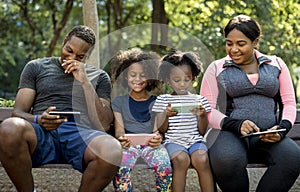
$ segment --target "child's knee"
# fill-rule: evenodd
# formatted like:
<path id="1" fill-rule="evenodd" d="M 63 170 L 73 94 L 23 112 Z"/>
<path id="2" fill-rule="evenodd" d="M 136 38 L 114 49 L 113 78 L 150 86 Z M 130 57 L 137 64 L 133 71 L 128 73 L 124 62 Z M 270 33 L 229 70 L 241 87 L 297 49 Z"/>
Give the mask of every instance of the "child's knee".
<path id="1" fill-rule="evenodd" d="M 172 162 L 173 167 L 184 167 L 188 168 L 190 165 L 190 158 L 188 154 L 184 152 L 180 152 L 182 153 L 178 153 L 175 155 L 173 155 L 171 160 Z"/>
<path id="2" fill-rule="evenodd" d="M 202 166 L 209 166 L 209 158 L 207 153 L 199 153 L 196 155 L 192 155 L 192 158 L 191 159 L 193 167 Z"/>

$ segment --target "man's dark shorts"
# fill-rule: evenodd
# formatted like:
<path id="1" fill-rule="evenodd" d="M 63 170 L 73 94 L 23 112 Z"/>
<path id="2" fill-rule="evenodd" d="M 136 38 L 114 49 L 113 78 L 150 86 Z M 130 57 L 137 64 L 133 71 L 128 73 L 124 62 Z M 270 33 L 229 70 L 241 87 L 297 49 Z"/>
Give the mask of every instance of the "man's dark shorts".
<path id="1" fill-rule="evenodd" d="M 87 146 L 91 140 L 97 136 L 102 135 L 107 135 L 107 133 L 78 126 L 75 122 L 66 122 L 62 123 L 58 129 L 51 131 L 46 131 L 38 124 L 32 124 L 35 130 L 37 137 L 37 147 L 32 156 L 32 166 L 36 167 L 40 166 L 44 164 L 55 163 L 65 163 L 72 164 L 73 168 L 83 173 L 84 169 L 85 169 L 83 161 L 84 154 Z"/>

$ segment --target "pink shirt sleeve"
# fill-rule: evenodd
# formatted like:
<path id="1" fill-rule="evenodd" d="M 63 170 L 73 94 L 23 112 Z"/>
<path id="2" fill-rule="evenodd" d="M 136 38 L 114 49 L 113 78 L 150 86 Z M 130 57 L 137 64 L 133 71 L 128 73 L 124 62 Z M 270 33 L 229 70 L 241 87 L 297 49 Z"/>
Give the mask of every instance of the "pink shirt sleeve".
<path id="1" fill-rule="evenodd" d="M 213 128 L 220 129 L 222 129 L 220 125 L 222 120 L 225 116 L 225 115 L 216 109 L 217 100 L 218 94 L 218 88 L 217 83 L 216 76 L 218 73 L 218 69 L 217 64 L 213 63 L 208 66 L 208 67 L 204 74 L 204 78 L 203 76 L 200 92 L 200 95 L 206 97 L 212 109 L 208 114 L 209 126 Z"/>
<path id="2" fill-rule="evenodd" d="M 290 74 L 288 67 L 286 65 L 281 58 L 277 58 L 277 62 L 278 62 L 280 69 L 281 67 L 281 72 L 279 76 L 280 92 L 281 97 L 283 105 L 283 110 L 282 119 L 284 119 L 288 120 L 293 124 L 296 118 L 297 113 L 296 110 L 296 102 L 294 88 Z"/>

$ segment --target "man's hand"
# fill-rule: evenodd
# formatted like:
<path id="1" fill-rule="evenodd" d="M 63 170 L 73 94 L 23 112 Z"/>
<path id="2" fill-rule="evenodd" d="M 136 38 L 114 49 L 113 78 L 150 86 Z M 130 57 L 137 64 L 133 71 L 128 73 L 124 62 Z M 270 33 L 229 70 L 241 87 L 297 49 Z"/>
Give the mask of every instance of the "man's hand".
<path id="1" fill-rule="evenodd" d="M 75 79 L 81 83 L 88 81 L 88 80 L 85 69 L 84 64 L 85 66 L 85 64 L 79 61 L 75 60 L 63 60 L 62 66 L 65 70 L 65 73 L 72 73 Z"/>
<path id="2" fill-rule="evenodd" d="M 63 118 L 58 115 L 49 115 L 49 112 L 54 110 L 57 108 L 55 107 L 50 107 L 40 115 L 38 119 L 38 124 L 40 124 L 45 130 L 49 131 L 57 129 L 60 125 L 61 123 L 66 122 L 67 122 L 67 118 Z"/>

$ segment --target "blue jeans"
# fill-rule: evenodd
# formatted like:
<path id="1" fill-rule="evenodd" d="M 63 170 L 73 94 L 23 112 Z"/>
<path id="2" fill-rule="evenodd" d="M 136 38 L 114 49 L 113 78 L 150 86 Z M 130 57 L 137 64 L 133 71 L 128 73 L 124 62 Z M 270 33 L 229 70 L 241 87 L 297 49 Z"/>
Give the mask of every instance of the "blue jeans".
<path id="1" fill-rule="evenodd" d="M 190 157 L 194 151 L 199 150 L 208 151 L 207 147 L 206 147 L 205 143 L 204 143 L 200 141 L 198 142 L 196 142 L 189 148 L 188 149 L 183 146 L 179 145 L 180 144 L 171 143 L 167 143 L 165 144 L 165 148 L 167 149 L 169 156 L 169 157 L 173 157 L 173 154 L 178 151 L 182 151 L 186 152 Z"/>
<path id="2" fill-rule="evenodd" d="M 263 163 L 269 166 L 257 185 L 256 192 L 287 192 L 293 185 L 300 173 L 300 148 L 293 140 L 288 137 L 286 137 L 279 142 L 273 143 L 266 143 L 259 140 L 256 142 L 247 142 L 246 140 L 242 139 L 230 132 L 217 130 L 212 130 L 207 137 L 207 141 L 209 149 L 209 154 L 212 170 L 217 183 L 223 192 L 249 192 L 249 184 L 248 175 L 246 167 L 248 163 Z"/>

